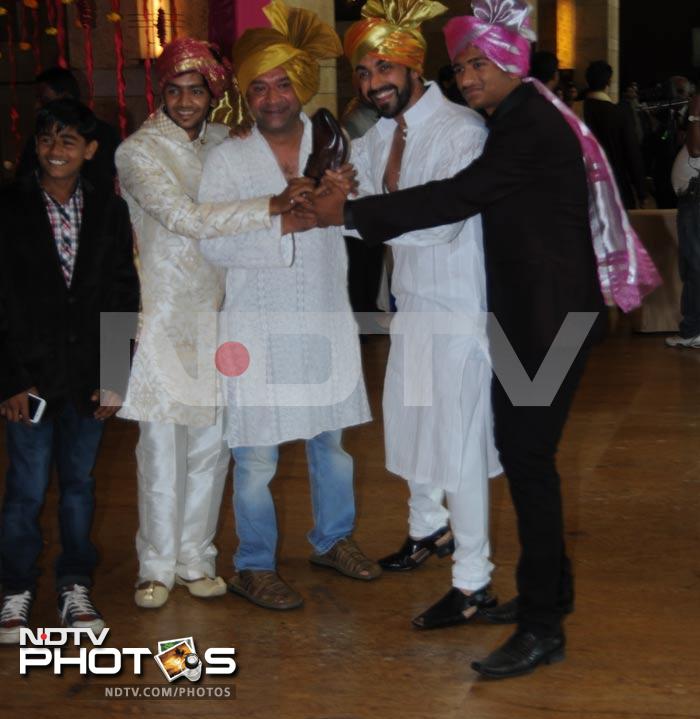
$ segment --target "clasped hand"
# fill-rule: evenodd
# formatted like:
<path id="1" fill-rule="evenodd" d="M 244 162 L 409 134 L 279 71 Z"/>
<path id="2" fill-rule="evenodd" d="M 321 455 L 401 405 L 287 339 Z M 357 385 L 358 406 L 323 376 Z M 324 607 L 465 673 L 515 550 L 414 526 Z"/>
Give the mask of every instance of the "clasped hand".
<path id="1" fill-rule="evenodd" d="M 339 222 L 321 224 L 317 215 L 316 206 L 319 198 L 325 198 L 327 203 L 339 206 L 342 214 L 342 206 L 349 195 L 356 193 L 358 188 L 355 167 L 349 163 L 336 170 L 327 170 L 318 187 L 311 178 L 295 178 L 290 181 L 284 192 L 270 199 L 270 211 L 272 215 L 280 214 L 282 218 L 282 233 L 301 232 L 317 227 L 323 227 L 332 224 L 343 224 Z"/>

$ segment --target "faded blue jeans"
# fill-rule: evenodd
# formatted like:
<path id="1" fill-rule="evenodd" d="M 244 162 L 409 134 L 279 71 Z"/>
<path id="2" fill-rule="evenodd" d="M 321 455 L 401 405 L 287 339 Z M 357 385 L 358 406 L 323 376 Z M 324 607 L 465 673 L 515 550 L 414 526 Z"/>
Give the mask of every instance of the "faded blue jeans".
<path id="1" fill-rule="evenodd" d="M 62 551 L 56 562 L 56 587 L 76 583 L 90 586 L 92 573 L 97 561 L 97 552 L 90 538 L 94 509 L 94 480 L 92 474 L 104 428 L 104 421 L 79 415 L 72 404 L 67 403 L 55 417 L 42 419 L 37 425 L 29 426 L 19 423 L 7 423 L 7 449 L 9 460 L 0 532 L 0 553 L 3 589 L 9 593 L 35 590 L 39 572 L 36 564 L 43 547 L 39 518 L 46 496 L 52 462 L 56 465 L 60 495 L 58 510 Z"/>
<path id="2" fill-rule="evenodd" d="M 255 447 L 239 447 L 231 450 L 235 461 L 233 506 L 239 545 L 233 561 L 236 570 L 274 570 L 276 565 L 277 524 L 274 504 L 269 485 L 276 471 L 279 452 L 278 445 Z M 355 510 L 353 483 L 353 460 L 341 447 L 342 429 L 322 433 L 305 442 L 310 481 L 314 525 L 307 537 L 316 552 L 322 554 L 330 550 L 335 543 L 351 534 L 354 526 Z"/>

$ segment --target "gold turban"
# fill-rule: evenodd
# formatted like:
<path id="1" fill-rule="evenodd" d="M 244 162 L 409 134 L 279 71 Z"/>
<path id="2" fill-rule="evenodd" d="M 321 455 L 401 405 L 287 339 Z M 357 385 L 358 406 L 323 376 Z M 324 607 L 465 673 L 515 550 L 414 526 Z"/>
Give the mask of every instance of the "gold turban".
<path id="1" fill-rule="evenodd" d="M 255 78 L 278 67 L 283 67 L 287 74 L 301 103 L 305 104 L 318 92 L 320 83 L 320 68 L 317 60 L 337 57 L 342 54 L 342 47 L 336 32 L 311 11 L 288 6 L 281 0 L 273 0 L 262 9 L 273 27 L 246 30 L 234 46 L 233 57 L 241 92 L 244 96 L 250 84 Z"/>
<path id="2" fill-rule="evenodd" d="M 371 53 L 382 59 L 404 65 L 422 74 L 426 48 L 426 42 L 420 30 L 421 23 L 445 13 L 448 8 L 441 3 L 433 0 L 368 0 L 361 12 L 363 19 L 353 24 L 346 32 L 344 42 L 344 52 L 354 69 L 365 55 Z"/>

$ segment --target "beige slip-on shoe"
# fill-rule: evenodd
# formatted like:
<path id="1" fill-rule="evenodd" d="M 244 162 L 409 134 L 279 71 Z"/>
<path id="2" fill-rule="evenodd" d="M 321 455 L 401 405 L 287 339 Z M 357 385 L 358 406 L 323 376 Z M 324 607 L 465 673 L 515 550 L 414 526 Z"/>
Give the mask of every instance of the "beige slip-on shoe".
<path id="1" fill-rule="evenodd" d="M 193 580 L 186 580 L 176 575 L 174 583 L 186 587 L 191 595 L 200 598 L 208 598 L 221 596 L 225 594 L 227 590 L 226 584 L 222 578 L 218 576 L 214 577 L 203 577 Z"/>
<path id="2" fill-rule="evenodd" d="M 160 608 L 167 602 L 169 595 L 169 591 L 167 587 L 160 582 L 147 580 L 140 583 L 137 587 L 134 597 L 135 604 L 142 608 Z"/>

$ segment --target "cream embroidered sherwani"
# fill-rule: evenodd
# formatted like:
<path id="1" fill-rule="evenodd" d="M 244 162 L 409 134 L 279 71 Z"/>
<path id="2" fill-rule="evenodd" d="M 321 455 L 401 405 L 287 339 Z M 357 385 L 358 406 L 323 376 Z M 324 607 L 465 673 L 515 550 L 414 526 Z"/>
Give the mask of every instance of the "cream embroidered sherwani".
<path id="1" fill-rule="evenodd" d="M 186 579 L 213 576 L 216 551 L 213 541 L 229 456 L 222 439 L 222 412 L 218 411 L 214 359 L 216 347 L 216 316 L 223 298 L 223 275 L 197 251 L 201 238 L 267 228 L 267 247 L 281 258 L 286 241 L 281 238 L 279 221 L 269 217 L 269 196 L 242 202 L 200 204 L 196 201 L 205 156 L 229 134 L 226 126 L 207 124 L 194 142 L 160 109 L 118 148 L 115 159 L 123 195 L 128 202 L 139 251 L 139 272 L 142 290 L 141 326 L 127 396 L 119 416 L 140 421 L 141 435 L 137 449 L 140 525 L 137 541 L 141 580 L 158 580 L 171 588 L 176 573 Z"/>
<path id="2" fill-rule="evenodd" d="M 453 585 L 471 591 L 488 583 L 492 566 L 488 560 L 488 477 L 500 472 L 493 438 L 490 393 L 491 374 L 485 328 L 486 296 L 481 220 L 478 216 L 460 223 L 409 233 L 389 242 L 394 256 L 392 287 L 398 310 L 391 324 L 392 343 L 387 368 L 383 401 L 387 468 L 408 480 L 411 492 L 408 532 L 415 538 L 425 537 L 451 522 L 457 548 L 454 556 Z M 398 189 L 453 176 L 481 154 L 487 134 L 482 120 L 475 112 L 446 100 L 435 83 L 428 83 L 425 94 L 404 114 L 407 130 Z M 357 168 L 361 194 L 383 193 L 383 178 L 397 122 L 384 118 L 352 145 L 352 162 Z M 446 491 L 449 514 L 442 504 Z"/>

